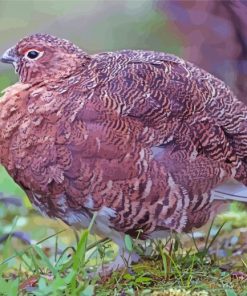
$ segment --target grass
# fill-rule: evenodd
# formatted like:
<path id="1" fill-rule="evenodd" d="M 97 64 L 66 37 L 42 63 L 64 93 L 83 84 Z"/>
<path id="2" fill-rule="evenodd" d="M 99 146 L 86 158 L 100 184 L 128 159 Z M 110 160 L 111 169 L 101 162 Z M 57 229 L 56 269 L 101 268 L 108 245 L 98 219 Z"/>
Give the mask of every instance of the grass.
<path id="1" fill-rule="evenodd" d="M 90 228 L 81 232 L 80 236 L 60 222 L 56 222 L 42 218 L 31 209 L 11 205 L 7 207 L 0 204 L 1 233 L 0 237 L 7 233 L 13 233 L 17 232 L 29 233 L 30 242 L 22 243 L 22 236 L 13 237 L 9 236 L 0 245 L 0 295 L 35 295 L 39 296 L 54 295 L 98 295 L 103 296 L 122 295 L 176 295 L 180 296 L 187 295 L 222 295 L 233 296 L 238 295 L 242 296 L 247 295 L 247 282 L 244 278 L 247 272 L 247 259 L 244 255 L 244 250 L 240 256 L 233 256 L 233 249 L 241 250 L 241 245 L 237 242 L 224 250 L 228 251 L 226 256 L 217 256 L 218 252 L 224 247 L 224 243 L 239 233 L 238 229 L 232 228 L 232 233 L 229 237 L 229 224 L 226 218 L 224 226 L 219 224 L 223 218 L 221 217 L 213 224 L 209 226 L 205 235 L 203 230 L 192 235 L 177 235 L 173 234 L 166 240 L 147 241 L 141 244 L 128 236 L 124 237 L 127 251 L 137 250 L 142 256 L 142 260 L 128 269 L 113 273 L 112 275 L 104 278 L 96 276 L 88 278 L 88 270 L 94 270 L 101 265 L 103 261 L 110 261 L 116 253 L 116 248 L 111 242 L 102 240 L 89 234 Z M 43 239 L 39 241 L 31 237 L 44 236 L 43 227 L 47 231 Z M 231 213 L 238 211 L 243 216 L 241 208 L 234 206 Z M 37 235 L 36 231 L 37 224 L 42 231 Z M 32 228 L 25 228 L 32 222 Z M 234 264 L 228 266 L 232 261 L 234 257 Z M 49 227 L 44 227 L 46 222 Z M 242 234 L 245 228 L 241 228 Z"/>

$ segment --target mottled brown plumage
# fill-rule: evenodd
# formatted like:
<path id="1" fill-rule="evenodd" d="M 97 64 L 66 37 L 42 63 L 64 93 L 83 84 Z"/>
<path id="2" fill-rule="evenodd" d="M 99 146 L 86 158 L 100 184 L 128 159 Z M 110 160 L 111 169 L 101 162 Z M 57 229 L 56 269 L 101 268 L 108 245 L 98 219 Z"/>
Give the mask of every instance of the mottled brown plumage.
<path id="1" fill-rule="evenodd" d="M 100 235 L 110 237 L 123 248 L 123 235 L 127 233 L 134 236 L 142 229 L 142 239 L 164 235 L 164 231 L 173 230 L 178 232 L 187 231 L 205 224 L 228 200 L 237 198 L 223 192 L 218 185 L 235 180 L 247 185 L 247 107 L 237 100 L 225 84 L 208 73 L 177 57 L 165 53 L 128 50 L 89 55 L 67 41 L 43 34 L 36 34 L 24 39 L 4 54 L 3 61 L 13 63 L 21 81 L 7 89 L 0 103 L 0 160 L 13 178 L 27 193 L 32 203 L 48 216 L 60 218 L 68 224 L 87 228 L 93 213 L 98 212 L 93 230 Z M 31 58 L 30 50 L 38 52 L 38 58 Z"/>

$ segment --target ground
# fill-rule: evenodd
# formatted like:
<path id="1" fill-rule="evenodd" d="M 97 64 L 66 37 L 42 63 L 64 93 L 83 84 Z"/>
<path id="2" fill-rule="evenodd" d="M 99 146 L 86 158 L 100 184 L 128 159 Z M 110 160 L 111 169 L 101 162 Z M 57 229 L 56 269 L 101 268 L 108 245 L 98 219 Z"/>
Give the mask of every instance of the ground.
<path id="1" fill-rule="evenodd" d="M 92 272 L 105 263 L 111 261 L 116 255 L 117 249 L 115 245 L 109 241 L 102 241 L 99 237 L 91 236 L 88 230 L 77 233 L 61 222 L 44 218 L 31 208 L 25 197 L 23 198 L 24 204 L 20 203 L 21 199 L 10 196 L 12 198 L 0 199 L 0 219 L 1 223 L 0 236 L 0 295 L 95 295 L 99 296 L 126 295 L 175 295 L 179 296 L 188 295 L 200 296 L 213 295 L 242 296 L 247 295 L 247 259 L 245 255 L 247 248 L 247 210 L 238 204 L 233 204 L 229 212 L 222 214 L 211 224 L 192 233 L 180 235 L 172 234 L 170 238 L 165 240 L 147 241 L 141 244 L 126 235 L 126 250 L 139 252 L 142 258 L 138 264 L 126 267 L 126 269 L 105 277 L 92 276 Z M 14 235 L 8 236 L 8 232 Z"/>

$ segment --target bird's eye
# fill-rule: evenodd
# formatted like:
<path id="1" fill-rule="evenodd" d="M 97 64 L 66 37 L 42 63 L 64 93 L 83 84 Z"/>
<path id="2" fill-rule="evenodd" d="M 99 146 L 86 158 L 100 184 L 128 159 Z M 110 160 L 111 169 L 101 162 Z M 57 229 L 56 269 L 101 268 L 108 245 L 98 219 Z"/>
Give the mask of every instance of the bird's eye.
<path id="1" fill-rule="evenodd" d="M 38 59 L 36 58 L 40 57 L 41 52 L 40 52 L 36 50 L 31 50 L 27 52 L 26 57 L 33 60 Z"/>

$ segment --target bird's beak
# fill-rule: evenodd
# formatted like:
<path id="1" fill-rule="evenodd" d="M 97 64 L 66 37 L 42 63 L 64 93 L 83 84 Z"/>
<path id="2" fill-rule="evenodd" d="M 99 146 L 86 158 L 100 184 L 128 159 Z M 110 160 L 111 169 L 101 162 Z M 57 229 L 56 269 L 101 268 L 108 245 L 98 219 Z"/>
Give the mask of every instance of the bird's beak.
<path id="1" fill-rule="evenodd" d="M 5 52 L 0 59 L 1 62 L 6 63 L 15 64 L 17 61 L 15 54 L 15 51 L 13 47 L 11 48 L 10 48 L 7 50 Z"/>

